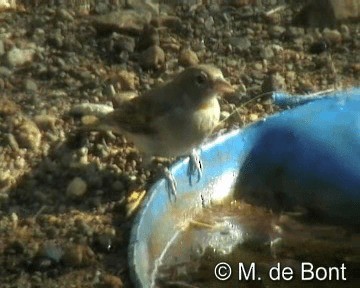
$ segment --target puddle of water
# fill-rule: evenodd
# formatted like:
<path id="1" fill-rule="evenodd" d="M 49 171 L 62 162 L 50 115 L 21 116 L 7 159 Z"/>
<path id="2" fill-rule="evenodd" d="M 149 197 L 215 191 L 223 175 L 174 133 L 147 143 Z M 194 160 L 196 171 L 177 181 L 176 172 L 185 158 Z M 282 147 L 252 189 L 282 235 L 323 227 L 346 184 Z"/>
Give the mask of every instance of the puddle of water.
<path id="1" fill-rule="evenodd" d="M 233 201 L 232 203 L 216 206 L 206 209 L 199 215 L 189 222 L 169 248 L 159 263 L 155 279 L 155 287 L 295 287 L 359 287 L 360 263 L 360 233 L 351 232 L 341 227 L 304 223 L 295 215 L 276 214 L 264 209 L 240 202 Z M 227 281 L 219 281 L 215 276 L 214 267 L 221 262 L 227 262 L 232 270 L 232 274 Z M 281 282 L 276 280 L 278 271 L 285 271 L 280 273 Z M 248 275 L 250 280 L 245 280 Z M 222 270 L 223 275 L 227 271 Z M 283 278 L 292 279 L 287 281 Z"/>

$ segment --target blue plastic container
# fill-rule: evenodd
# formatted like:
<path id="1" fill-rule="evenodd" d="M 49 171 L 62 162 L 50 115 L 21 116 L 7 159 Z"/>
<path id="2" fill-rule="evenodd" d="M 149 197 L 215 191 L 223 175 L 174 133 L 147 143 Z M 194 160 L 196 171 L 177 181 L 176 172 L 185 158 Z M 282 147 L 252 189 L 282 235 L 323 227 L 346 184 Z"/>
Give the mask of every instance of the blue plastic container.
<path id="1" fill-rule="evenodd" d="M 360 225 L 360 89 L 337 92 L 304 103 L 301 98 L 280 93 L 273 96 L 275 101 L 281 100 L 282 105 L 293 106 L 296 102 L 299 106 L 264 119 L 245 128 L 228 133 L 203 146 L 201 156 L 204 166 L 203 179 L 191 186 L 186 175 L 188 159 L 178 162 L 171 169 L 178 183 L 178 201 L 170 202 L 164 180 L 160 180 L 151 188 L 135 221 L 132 231 L 129 252 L 130 269 L 136 287 L 151 287 L 157 262 L 179 233 L 178 224 L 196 214 L 205 206 L 229 196 L 241 198 L 246 201 L 281 211 L 287 211 L 301 207 L 309 210 L 310 216 L 317 220 L 343 225 L 358 230 Z M 233 195 L 234 190 L 238 191 Z"/>

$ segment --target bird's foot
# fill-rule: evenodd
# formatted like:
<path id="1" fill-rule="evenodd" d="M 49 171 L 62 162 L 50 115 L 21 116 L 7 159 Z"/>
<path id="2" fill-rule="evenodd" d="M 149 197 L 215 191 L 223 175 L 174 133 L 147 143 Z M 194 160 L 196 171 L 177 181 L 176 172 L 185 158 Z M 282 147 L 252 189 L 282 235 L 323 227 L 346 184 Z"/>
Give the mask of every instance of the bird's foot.
<path id="1" fill-rule="evenodd" d="M 177 183 L 173 175 L 168 168 L 165 168 L 164 171 L 166 181 L 167 189 L 167 190 L 169 194 L 170 202 L 173 198 L 175 202 L 177 198 Z"/>
<path id="2" fill-rule="evenodd" d="M 203 166 L 200 156 L 196 149 L 193 149 L 189 157 L 190 157 L 189 162 L 187 173 L 189 180 L 190 185 L 192 185 L 192 178 L 196 173 L 197 175 L 197 182 L 199 182 L 202 176 Z"/>

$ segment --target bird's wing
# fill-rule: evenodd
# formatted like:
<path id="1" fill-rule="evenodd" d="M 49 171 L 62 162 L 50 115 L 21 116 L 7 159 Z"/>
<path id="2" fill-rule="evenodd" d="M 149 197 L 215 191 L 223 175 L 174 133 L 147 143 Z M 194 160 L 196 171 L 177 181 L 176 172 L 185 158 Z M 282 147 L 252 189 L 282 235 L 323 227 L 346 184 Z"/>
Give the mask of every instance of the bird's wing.
<path id="1" fill-rule="evenodd" d="M 153 124 L 154 124 L 156 118 L 164 116 L 169 112 L 171 103 L 162 99 L 158 99 L 157 95 L 148 94 L 137 97 L 129 101 L 124 103 L 117 109 L 105 116 L 105 118 L 101 120 L 101 123 L 111 128 L 115 132 L 121 133 L 124 132 L 142 134 L 156 134 L 157 132 Z"/>

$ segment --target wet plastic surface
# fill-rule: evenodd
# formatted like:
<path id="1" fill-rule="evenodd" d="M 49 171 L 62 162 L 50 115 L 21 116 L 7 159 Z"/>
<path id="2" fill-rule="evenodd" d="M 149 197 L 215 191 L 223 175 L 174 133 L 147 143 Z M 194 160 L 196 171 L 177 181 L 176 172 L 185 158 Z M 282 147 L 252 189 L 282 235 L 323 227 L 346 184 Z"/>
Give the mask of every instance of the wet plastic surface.
<path id="1" fill-rule="evenodd" d="M 307 103 L 293 109 L 279 113 L 240 130 L 230 132 L 203 146 L 201 156 L 204 166 L 203 178 L 198 183 L 190 184 L 186 174 L 188 159 L 176 163 L 171 170 L 178 183 L 178 200 L 174 203 L 169 200 L 165 181 L 161 180 L 152 187 L 134 223 L 129 250 L 130 269 L 136 287 L 151 287 L 154 282 L 154 272 L 162 256 L 179 233 L 181 225 L 198 213 L 202 208 L 229 196 L 238 187 L 236 196 L 253 203 L 281 210 L 301 206 L 315 212 L 323 220 L 355 228 L 360 226 L 359 208 L 360 202 L 360 88 L 347 91 L 334 93 L 315 101 Z"/>

